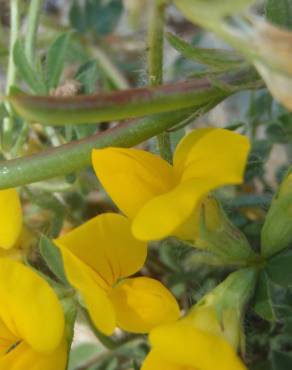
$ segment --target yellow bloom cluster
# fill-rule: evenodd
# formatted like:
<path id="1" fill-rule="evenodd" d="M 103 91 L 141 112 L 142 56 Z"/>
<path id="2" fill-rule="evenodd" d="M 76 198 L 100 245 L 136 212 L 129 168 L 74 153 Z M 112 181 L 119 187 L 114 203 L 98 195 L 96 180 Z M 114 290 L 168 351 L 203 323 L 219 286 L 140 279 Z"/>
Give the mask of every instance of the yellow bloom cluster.
<path id="1" fill-rule="evenodd" d="M 147 255 L 147 241 L 159 240 L 172 235 L 194 241 L 197 237 L 200 208 L 210 192 L 220 186 L 241 183 L 249 149 L 249 141 L 244 137 L 228 130 L 207 128 L 193 131 L 181 141 L 175 152 L 172 166 L 157 156 L 141 150 L 116 148 L 94 150 L 92 156 L 95 172 L 106 190 L 125 216 L 111 213 L 100 215 L 55 240 L 62 254 L 66 275 L 70 283 L 79 294 L 81 304 L 85 305 L 96 328 L 106 335 L 111 335 L 117 326 L 126 331 L 136 333 L 150 333 L 150 341 L 153 348 L 144 363 L 142 370 L 214 370 L 241 370 L 245 368 L 232 347 L 233 343 L 222 332 L 214 310 L 196 310 L 181 320 L 177 301 L 169 290 L 158 281 L 148 277 L 133 277 L 144 265 Z M 23 370 L 64 370 L 67 362 L 67 343 L 64 332 L 64 315 L 55 293 L 45 281 L 29 268 L 6 258 L 1 258 L 0 266 L 0 369 Z M 22 230 L 22 211 L 16 189 L 0 191 L 0 208 L 6 210 L 0 216 L 0 249 L 7 250 L 16 246 Z M 204 320 L 209 324 L 202 327 Z"/>

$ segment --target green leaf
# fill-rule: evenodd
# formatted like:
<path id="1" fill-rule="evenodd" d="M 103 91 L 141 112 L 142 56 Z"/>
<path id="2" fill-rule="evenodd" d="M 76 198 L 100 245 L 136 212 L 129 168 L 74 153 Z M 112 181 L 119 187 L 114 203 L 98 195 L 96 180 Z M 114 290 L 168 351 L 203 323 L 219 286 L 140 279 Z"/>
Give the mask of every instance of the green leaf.
<path id="1" fill-rule="evenodd" d="M 59 250 L 53 243 L 49 238 L 44 235 L 42 235 L 40 239 L 39 248 L 41 255 L 47 264 L 52 273 L 63 283 L 66 285 L 69 285 L 68 281 L 65 274 L 62 257 L 60 252 Z"/>
<path id="2" fill-rule="evenodd" d="M 268 321 L 274 321 L 276 320 L 276 316 L 272 305 L 272 298 L 271 285 L 268 277 L 266 273 L 267 272 L 262 271 L 260 274 L 257 284 L 255 295 L 254 309 L 256 313 L 264 319 Z"/>
<path id="3" fill-rule="evenodd" d="M 70 22 L 72 27 L 76 29 L 78 32 L 82 33 L 86 31 L 87 27 L 86 21 L 84 13 L 84 9 L 80 7 L 80 6 L 77 0 L 73 0 L 73 1 L 72 5 L 70 9 L 69 16 Z"/>
<path id="4" fill-rule="evenodd" d="M 292 141 L 292 117 L 291 113 L 285 113 L 277 118 L 277 121 L 272 123 L 267 126 L 266 133 L 269 139 L 274 143 L 288 143 Z"/>
<path id="5" fill-rule="evenodd" d="M 100 346 L 94 343 L 84 343 L 77 346 L 71 350 L 69 360 L 69 365 L 68 370 L 75 370 L 82 367 L 84 365 L 92 358 L 93 358 L 103 352 L 103 348 Z"/>
<path id="6" fill-rule="evenodd" d="M 41 79 L 39 78 L 39 74 L 33 68 L 30 64 L 25 54 L 24 48 L 22 43 L 19 39 L 15 44 L 13 50 L 14 62 L 20 75 L 35 94 L 45 95 L 47 91 L 45 85 Z"/>
<path id="7" fill-rule="evenodd" d="M 83 85 L 83 89 L 85 94 L 93 94 L 96 90 L 96 84 L 98 79 L 98 75 L 97 64 L 95 60 L 91 60 L 82 65 L 77 72 L 75 78 Z"/>
<path id="8" fill-rule="evenodd" d="M 252 145 L 252 149 L 249 155 L 247 167 L 246 171 L 245 176 L 246 181 L 248 182 L 252 181 L 255 177 L 261 178 L 265 173 L 265 165 L 266 161 L 269 156 L 272 149 L 272 143 L 268 140 L 261 139 L 263 140 L 258 140 L 254 141 Z"/>
<path id="9" fill-rule="evenodd" d="M 281 286 L 286 287 L 292 286 L 292 251 L 290 250 L 289 250 L 282 253 L 270 259 L 265 269 L 268 275 L 273 282 Z"/>
<path id="10" fill-rule="evenodd" d="M 58 86 L 64 67 L 65 58 L 69 42 L 70 37 L 70 33 L 64 33 L 57 37 L 57 38 L 50 47 L 48 51 L 45 70 L 47 86 L 48 91 Z"/>
<path id="11" fill-rule="evenodd" d="M 183 40 L 172 34 L 168 32 L 167 36 L 168 40 L 173 47 L 185 57 L 189 59 L 193 60 L 197 62 L 223 71 L 231 68 L 232 67 L 239 67 L 243 62 L 242 58 L 239 55 L 232 51 L 227 50 L 213 49 L 199 48 L 189 44 Z"/>
<path id="12" fill-rule="evenodd" d="M 265 9 L 265 14 L 267 19 L 271 22 L 277 25 L 291 29 L 292 29 L 292 0 L 266 0 Z"/>

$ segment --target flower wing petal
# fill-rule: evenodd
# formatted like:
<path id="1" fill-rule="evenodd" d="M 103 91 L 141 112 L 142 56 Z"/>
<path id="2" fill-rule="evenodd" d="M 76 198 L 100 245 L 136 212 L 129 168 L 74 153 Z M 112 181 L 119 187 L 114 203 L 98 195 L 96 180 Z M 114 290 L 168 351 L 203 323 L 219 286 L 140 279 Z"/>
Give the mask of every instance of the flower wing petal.
<path id="1" fill-rule="evenodd" d="M 116 327 L 116 322 L 115 313 L 106 291 L 101 287 L 100 278 L 95 272 L 66 248 L 61 248 L 66 275 L 69 281 L 72 285 L 81 295 L 85 303 L 92 321 L 97 328 L 106 335 L 111 335 Z"/>
<path id="2" fill-rule="evenodd" d="M 223 129 L 215 129 L 209 131 L 197 141 L 189 151 L 185 161 L 181 181 L 186 181 L 192 178 L 208 179 L 213 179 L 217 186 L 231 184 L 237 184 L 242 182 L 248 154 L 250 149 L 250 144 L 248 138 L 246 137 L 231 131 Z"/>
<path id="3" fill-rule="evenodd" d="M 92 155 L 92 161 L 96 174 L 106 191 L 122 212 L 130 218 L 134 217 L 139 209 L 152 198 L 167 191 L 173 186 L 175 181 L 173 168 L 165 161 L 158 156 L 142 150 L 117 148 L 106 148 L 108 149 L 93 150 Z"/>
<path id="4" fill-rule="evenodd" d="M 155 198 L 144 206 L 137 215 L 133 222 L 132 229 L 134 235 L 137 239 L 144 240 L 159 240 L 169 236 L 175 236 L 177 230 L 186 222 L 205 195 L 214 188 L 213 181 L 190 180 L 181 184 L 168 193 Z"/>
<path id="5" fill-rule="evenodd" d="M 186 161 L 189 154 L 192 149 L 200 139 L 202 139 L 204 136 L 213 131 L 217 129 L 215 128 L 200 128 L 202 129 L 197 129 L 190 132 L 190 133 L 183 137 L 183 138 L 179 143 L 176 148 L 174 155 L 173 162 L 177 172 L 181 172 L 184 167 L 185 161 Z"/>
<path id="6" fill-rule="evenodd" d="M 168 289 L 158 281 L 150 278 L 140 277 L 134 278 L 126 279 L 116 286 L 110 294 L 110 297 L 116 312 L 118 326 L 127 331 L 138 333 L 147 333 L 153 328 L 159 325 L 175 321 L 179 318 L 180 312 L 177 301 Z"/>
<path id="7" fill-rule="evenodd" d="M 97 273 L 101 278 L 101 287 L 106 288 L 111 286 L 119 279 L 134 274 L 143 266 L 147 255 L 147 244 L 134 238 L 131 232 L 131 222 L 124 216 L 112 213 L 105 213 L 94 218 L 54 241 L 62 250 L 67 249 Z"/>
<path id="8" fill-rule="evenodd" d="M 166 359 L 160 356 L 159 352 L 152 349 L 145 359 L 142 366 L 141 370 L 167 370 L 181 370 L 181 366 L 170 362 Z"/>
<path id="9" fill-rule="evenodd" d="M 0 358 L 0 370 L 55 370 L 65 370 L 67 361 L 67 345 L 65 340 L 63 340 L 60 346 L 51 353 L 47 354 L 42 354 L 35 351 L 25 343 L 23 342 L 18 345 L 7 354 Z"/>
<path id="10" fill-rule="evenodd" d="M 221 370 L 246 370 L 246 368 L 240 360 L 228 342 L 219 336 L 197 329 L 186 319 L 184 319 L 176 323 L 155 328 L 150 334 L 150 341 L 153 347 L 162 357 L 167 359 L 172 362 L 191 367 L 207 370 L 212 370 L 217 369 L 219 365 Z"/>
<path id="11" fill-rule="evenodd" d="M 56 295 L 48 283 L 37 274 L 27 267 L 17 262 L 6 259 L 0 259 L 0 318 L 12 334 L 25 341 L 35 350 L 42 353 L 46 353 L 54 350 L 60 344 L 64 330 L 64 314 Z"/>
<path id="12" fill-rule="evenodd" d="M 20 235 L 22 227 L 22 211 L 20 202 L 18 194 L 16 189 L 9 189 L 7 190 L 1 190 L 0 193 L 0 248 L 9 249 L 13 247 L 16 243 Z"/>

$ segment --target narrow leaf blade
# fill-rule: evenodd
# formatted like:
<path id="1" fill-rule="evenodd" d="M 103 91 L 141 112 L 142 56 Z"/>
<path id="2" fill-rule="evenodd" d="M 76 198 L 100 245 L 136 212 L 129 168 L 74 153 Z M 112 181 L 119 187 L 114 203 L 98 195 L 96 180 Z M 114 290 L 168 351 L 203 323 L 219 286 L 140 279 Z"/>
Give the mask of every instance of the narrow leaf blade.
<path id="1" fill-rule="evenodd" d="M 14 62 L 20 75 L 34 93 L 41 94 L 46 94 L 46 88 L 43 82 L 39 79 L 38 74 L 34 70 L 26 57 L 25 53 L 24 48 L 20 40 L 17 40 L 14 46 L 13 53 L 14 58 Z"/>
<path id="2" fill-rule="evenodd" d="M 66 54 L 69 43 L 70 37 L 70 33 L 64 33 L 57 37 L 57 38 L 53 43 L 49 49 L 46 62 L 46 79 L 48 91 L 58 86 L 64 67 Z"/>
<path id="3" fill-rule="evenodd" d="M 69 284 L 66 277 L 64 270 L 63 262 L 61 254 L 59 250 L 52 242 L 49 238 L 42 234 L 39 245 L 40 252 L 42 256 L 46 262 L 49 268 L 60 281 L 67 285 Z"/>

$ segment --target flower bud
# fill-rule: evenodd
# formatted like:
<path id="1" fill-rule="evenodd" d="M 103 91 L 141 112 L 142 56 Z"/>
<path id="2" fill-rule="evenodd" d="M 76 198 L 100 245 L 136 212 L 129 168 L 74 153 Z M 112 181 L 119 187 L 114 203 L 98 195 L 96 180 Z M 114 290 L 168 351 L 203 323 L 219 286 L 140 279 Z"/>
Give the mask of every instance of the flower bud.
<path id="1" fill-rule="evenodd" d="M 215 198 L 207 198 L 203 203 L 201 209 L 200 221 L 198 237 L 195 242 L 195 246 L 213 253 L 228 262 L 235 263 L 240 263 L 255 258 L 256 254 L 252 250 L 244 234 L 230 222 L 220 204 Z"/>
<path id="2" fill-rule="evenodd" d="M 274 198 L 271 206 L 266 217 L 266 220 L 262 230 L 261 238 L 262 250 L 262 254 L 266 257 L 272 256 L 287 247 L 292 241 L 292 170 L 291 168 Z"/>
<path id="3" fill-rule="evenodd" d="M 242 347 L 244 336 L 242 325 L 242 316 L 246 304 L 253 293 L 256 280 L 256 271 L 250 268 L 236 271 L 228 276 L 225 280 L 212 291 L 202 298 L 190 311 L 186 317 L 196 328 L 206 331 L 216 335 L 222 336 L 232 345 L 235 350 Z"/>

